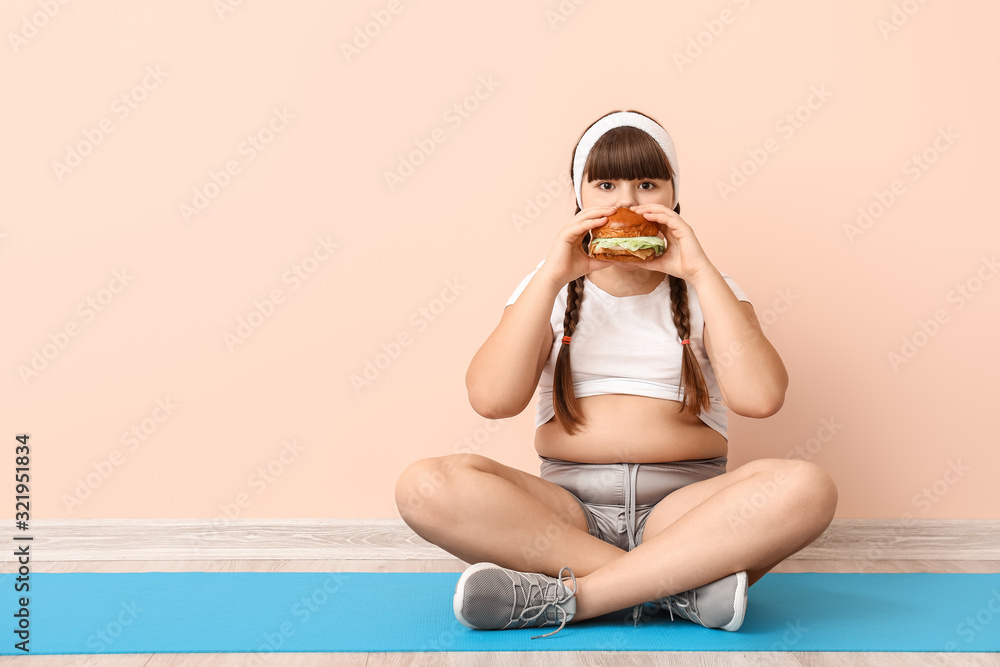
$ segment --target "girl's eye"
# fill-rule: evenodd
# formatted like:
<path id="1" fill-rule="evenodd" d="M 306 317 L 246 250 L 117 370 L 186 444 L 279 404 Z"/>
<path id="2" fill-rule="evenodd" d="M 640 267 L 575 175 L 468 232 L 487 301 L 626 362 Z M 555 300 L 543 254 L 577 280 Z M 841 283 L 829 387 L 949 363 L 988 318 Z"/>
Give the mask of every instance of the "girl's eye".
<path id="1" fill-rule="evenodd" d="M 650 181 L 645 181 L 640 184 L 640 188 L 648 190 L 656 187 L 656 184 Z M 604 190 L 611 189 L 602 187 L 606 185 L 614 187 L 613 183 L 607 181 L 603 181 L 598 183 L 597 187 L 600 189 L 606 189 Z M 643 185 L 648 185 L 652 187 L 646 188 L 642 188 Z"/>

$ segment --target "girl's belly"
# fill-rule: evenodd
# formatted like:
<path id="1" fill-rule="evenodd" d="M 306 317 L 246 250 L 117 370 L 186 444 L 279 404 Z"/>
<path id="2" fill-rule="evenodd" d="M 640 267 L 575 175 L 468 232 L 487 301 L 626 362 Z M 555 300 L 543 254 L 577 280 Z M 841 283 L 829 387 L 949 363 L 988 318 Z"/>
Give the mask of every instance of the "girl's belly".
<path id="1" fill-rule="evenodd" d="M 535 430 L 535 448 L 538 455 L 569 461 L 596 463 L 635 462 L 649 463 L 711 458 L 728 455 L 728 443 L 726 438 L 696 417 L 679 413 L 680 401 L 624 394 L 607 394 L 580 398 L 578 402 L 587 422 L 584 428 L 569 436 L 557 422 L 554 417 Z"/>

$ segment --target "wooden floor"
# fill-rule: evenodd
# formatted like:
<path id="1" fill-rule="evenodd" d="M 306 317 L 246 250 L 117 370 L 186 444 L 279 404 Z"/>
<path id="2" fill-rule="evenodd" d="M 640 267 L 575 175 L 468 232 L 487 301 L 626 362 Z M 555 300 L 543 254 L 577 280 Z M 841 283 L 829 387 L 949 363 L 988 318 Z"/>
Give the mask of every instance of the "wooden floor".
<path id="1" fill-rule="evenodd" d="M 223 526 L 199 519 L 35 520 L 32 572 L 264 571 L 269 572 L 461 572 L 470 565 L 418 537 L 398 519 L 280 519 L 232 520 Z M 375 667 L 431 666 L 641 665 L 845 667 L 849 666 L 972 665 L 1000 667 L 1000 655 L 979 653 L 675 652 L 540 651 L 536 652 L 325 653 L 131 654 L 0 657 L 0 665 L 135 667 L 220 667 L 252 665 Z M 925 520 L 914 523 L 885 520 L 838 520 L 815 542 L 775 567 L 771 572 L 928 572 L 995 573 L 1000 571 L 1000 520 Z M 0 554 L 5 573 L 17 568 L 10 554 Z M 928 600 L 928 613 L 934 613 L 933 600 Z"/>

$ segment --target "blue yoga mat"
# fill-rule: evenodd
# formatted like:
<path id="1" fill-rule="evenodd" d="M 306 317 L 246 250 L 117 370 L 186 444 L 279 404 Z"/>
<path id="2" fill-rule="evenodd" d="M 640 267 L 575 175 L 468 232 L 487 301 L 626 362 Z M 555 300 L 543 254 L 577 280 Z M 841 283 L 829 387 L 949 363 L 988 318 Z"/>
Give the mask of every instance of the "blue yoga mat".
<path id="1" fill-rule="evenodd" d="M 607 650 L 640 651 L 921 651 L 989 652 L 1000 650 L 1000 574 L 941 574 L 769 573 L 750 588 L 747 618 L 738 632 L 707 629 L 682 619 L 670 620 L 666 613 L 646 615 L 635 628 L 624 610 L 569 624 L 554 636 L 530 639 L 555 627 L 482 632 L 465 628 L 454 617 L 451 600 L 460 573 L 260 573 L 153 572 L 149 573 L 31 573 L 28 599 L 31 654 L 203 652 L 346 652 Z M 23 593 L 16 593 L 8 574 L 0 601 L 8 629 Z M 0 654 L 20 654 L 12 631 L 7 629 Z"/>

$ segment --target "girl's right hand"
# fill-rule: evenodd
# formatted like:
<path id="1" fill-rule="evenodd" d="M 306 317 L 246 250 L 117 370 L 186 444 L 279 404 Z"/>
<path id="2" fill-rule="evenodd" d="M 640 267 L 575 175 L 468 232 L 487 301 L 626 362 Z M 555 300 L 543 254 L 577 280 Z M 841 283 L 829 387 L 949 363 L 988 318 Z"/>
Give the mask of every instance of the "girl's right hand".
<path id="1" fill-rule="evenodd" d="M 557 285 L 564 285 L 588 273 L 608 267 L 615 262 L 595 259 L 584 251 L 581 241 L 588 232 L 607 223 L 607 218 L 618 209 L 614 206 L 602 206 L 583 209 L 558 232 L 554 243 L 542 267 Z"/>

